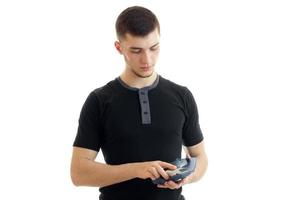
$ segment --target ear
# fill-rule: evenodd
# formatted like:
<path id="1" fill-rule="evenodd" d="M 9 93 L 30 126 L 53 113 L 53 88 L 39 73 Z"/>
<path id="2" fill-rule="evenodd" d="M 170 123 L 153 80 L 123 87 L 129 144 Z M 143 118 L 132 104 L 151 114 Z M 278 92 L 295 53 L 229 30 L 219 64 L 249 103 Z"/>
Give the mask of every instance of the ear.
<path id="1" fill-rule="evenodd" d="M 122 54 L 122 52 L 121 45 L 119 41 L 115 41 L 114 45 L 117 51 L 121 54 Z"/>

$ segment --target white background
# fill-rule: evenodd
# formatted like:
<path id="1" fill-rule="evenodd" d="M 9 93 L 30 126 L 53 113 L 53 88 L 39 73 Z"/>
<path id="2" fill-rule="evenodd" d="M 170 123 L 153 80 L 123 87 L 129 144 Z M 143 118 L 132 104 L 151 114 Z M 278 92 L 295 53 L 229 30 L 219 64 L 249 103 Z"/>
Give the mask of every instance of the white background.
<path id="1" fill-rule="evenodd" d="M 161 22 L 161 53 L 157 69 L 159 74 L 179 84 L 187 86 L 193 93 L 199 108 L 200 124 L 205 137 L 206 148 L 209 159 L 209 169 L 201 181 L 184 187 L 184 193 L 187 199 L 229 199 L 233 200 L 244 199 L 300 199 L 299 187 L 300 183 L 299 139 L 300 129 L 300 74 L 298 70 L 300 66 L 300 15 L 298 1 L 282 0 L 223 1 L 219 0 L 201 1 L 112 1 L 98 1 L 54 0 L 50 1 L 34 0 L 25 1 L 3 0 L 0 4 L 0 155 L 0 199 L 98 199 L 98 188 L 76 187 L 72 185 L 69 174 L 72 145 L 77 129 L 77 122 L 82 105 L 90 91 L 117 77 L 124 68 L 123 59 L 114 49 L 115 34 L 114 25 L 117 15 L 129 5 L 143 5 L 155 12 Z"/>

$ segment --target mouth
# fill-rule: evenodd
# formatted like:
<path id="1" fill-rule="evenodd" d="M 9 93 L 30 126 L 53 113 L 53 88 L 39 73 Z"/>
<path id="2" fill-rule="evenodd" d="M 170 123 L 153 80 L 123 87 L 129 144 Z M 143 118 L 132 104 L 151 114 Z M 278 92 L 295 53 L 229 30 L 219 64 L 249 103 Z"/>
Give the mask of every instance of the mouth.
<path id="1" fill-rule="evenodd" d="M 141 67 L 140 69 L 143 71 L 148 71 L 152 68 L 150 67 Z"/>

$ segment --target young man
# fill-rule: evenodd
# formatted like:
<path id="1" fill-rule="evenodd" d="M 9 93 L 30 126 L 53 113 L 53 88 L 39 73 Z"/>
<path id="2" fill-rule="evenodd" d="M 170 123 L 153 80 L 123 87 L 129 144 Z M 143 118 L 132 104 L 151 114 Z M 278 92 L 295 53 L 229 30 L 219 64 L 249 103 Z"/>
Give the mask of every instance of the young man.
<path id="1" fill-rule="evenodd" d="M 176 84 L 158 75 L 155 71 L 155 66 L 159 53 L 160 26 L 156 16 L 149 10 L 142 7 L 134 6 L 126 9 L 119 16 L 116 22 L 116 28 L 118 40 L 114 43 L 117 50 L 124 57 L 126 66 L 124 72 L 117 78 L 111 81 L 104 86 L 91 92 L 84 105 L 80 115 L 78 131 L 74 144 L 71 168 L 71 177 L 74 184 L 78 186 L 93 186 L 100 187 L 100 199 L 105 200 L 172 200 L 185 199 L 181 194 L 182 186 L 199 180 L 205 172 L 207 165 L 207 159 L 204 148 L 203 137 L 199 125 L 197 107 L 191 92 L 185 87 Z M 162 177 L 169 179 L 166 169 L 173 170 L 177 167 L 169 163 L 181 157 L 182 144 L 188 156 L 197 157 L 197 165 L 194 173 L 179 182 L 168 181 L 163 185 L 154 185 L 152 180 Z M 95 161 L 97 154 L 101 148 L 106 163 L 100 163 Z"/>

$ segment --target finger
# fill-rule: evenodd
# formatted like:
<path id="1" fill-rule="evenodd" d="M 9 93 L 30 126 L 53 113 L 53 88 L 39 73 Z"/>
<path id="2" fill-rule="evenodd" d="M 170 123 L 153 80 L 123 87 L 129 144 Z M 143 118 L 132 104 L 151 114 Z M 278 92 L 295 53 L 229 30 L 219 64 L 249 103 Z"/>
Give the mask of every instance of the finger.
<path id="1" fill-rule="evenodd" d="M 169 188 L 173 189 L 177 189 L 181 187 L 182 186 L 181 181 L 177 183 L 173 181 L 167 181 L 166 184 L 167 184 Z"/>
<path id="2" fill-rule="evenodd" d="M 167 189 L 176 189 L 170 185 L 166 182 L 167 183 L 165 183 L 162 185 L 157 185 L 157 187 Z"/>
<path id="3" fill-rule="evenodd" d="M 146 178 L 150 178 L 151 180 L 155 180 L 156 179 L 154 175 L 149 171 L 147 171 L 147 173 Z"/>
<path id="4" fill-rule="evenodd" d="M 188 183 L 188 177 L 184 178 L 184 179 L 180 181 L 181 185 L 184 185 Z"/>
<path id="5" fill-rule="evenodd" d="M 156 169 L 159 174 L 166 180 L 170 179 L 169 178 L 169 176 L 166 172 L 162 167 L 158 165 Z"/>
<path id="6" fill-rule="evenodd" d="M 160 161 L 159 164 L 162 168 L 166 169 L 175 170 L 177 167 L 174 165 L 166 162 Z"/>
<path id="7" fill-rule="evenodd" d="M 162 185 L 157 185 L 157 187 L 162 188 L 168 188 L 168 186 Z"/>
<path id="8" fill-rule="evenodd" d="M 155 167 L 151 167 L 149 170 L 149 171 L 152 175 L 154 179 L 151 180 L 154 180 L 160 177 L 160 175 L 157 171 Z"/>
<path id="9" fill-rule="evenodd" d="M 177 167 L 174 165 L 166 162 L 160 161 L 158 162 L 159 166 L 157 169 L 159 173 L 164 179 L 168 180 L 170 176 L 169 175 L 165 170 L 166 169 L 175 170 Z"/>

